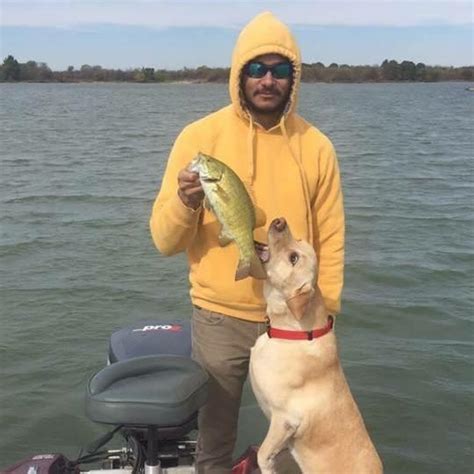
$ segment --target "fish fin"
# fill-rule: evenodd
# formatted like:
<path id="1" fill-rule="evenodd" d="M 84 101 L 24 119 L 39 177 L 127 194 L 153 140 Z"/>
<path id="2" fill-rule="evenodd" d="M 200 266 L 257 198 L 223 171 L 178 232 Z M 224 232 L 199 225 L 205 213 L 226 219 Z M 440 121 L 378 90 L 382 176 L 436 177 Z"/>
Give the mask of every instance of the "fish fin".
<path id="1" fill-rule="evenodd" d="M 255 228 L 263 227 L 266 223 L 266 214 L 264 210 L 259 207 L 255 207 Z"/>
<path id="2" fill-rule="evenodd" d="M 266 279 L 266 273 L 261 262 L 256 253 L 252 257 L 250 261 L 240 260 L 238 266 L 235 276 L 235 281 L 243 279 L 249 276 L 251 276 L 257 279 Z"/>
<path id="3" fill-rule="evenodd" d="M 221 247 L 224 247 L 230 243 L 234 240 L 233 237 L 222 228 L 222 229 L 218 237 L 219 243 Z"/>

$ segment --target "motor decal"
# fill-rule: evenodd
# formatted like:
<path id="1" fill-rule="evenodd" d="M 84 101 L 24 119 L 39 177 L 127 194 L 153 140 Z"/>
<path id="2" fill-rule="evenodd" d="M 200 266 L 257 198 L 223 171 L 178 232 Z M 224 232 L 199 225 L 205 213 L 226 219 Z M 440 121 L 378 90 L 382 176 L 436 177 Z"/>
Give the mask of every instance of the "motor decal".
<path id="1" fill-rule="evenodd" d="M 141 328 L 133 329 L 132 332 L 138 332 L 159 331 L 179 332 L 181 331 L 183 327 L 181 325 L 175 324 L 161 324 L 157 325 L 147 325 Z"/>

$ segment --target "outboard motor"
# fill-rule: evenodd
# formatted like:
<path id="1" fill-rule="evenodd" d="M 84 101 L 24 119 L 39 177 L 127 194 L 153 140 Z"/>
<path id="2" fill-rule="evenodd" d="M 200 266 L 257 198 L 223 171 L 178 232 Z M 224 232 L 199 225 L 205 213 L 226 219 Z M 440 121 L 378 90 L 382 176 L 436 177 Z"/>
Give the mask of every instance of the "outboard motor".
<path id="1" fill-rule="evenodd" d="M 191 357 L 191 331 L 189 322 L 158 323 L 149 321 L 116 331 L 111 337 L 108 356 L 109 364 L 90 379 L 87 387 L 86 402 L 86 414 L 92 421 L 118 426 L 126 438 L 130 437 L 145 450 L 145 473 L 156 474 L 173 471 L 163 470 L 163 466 L 173 457 L 175 463 L 180 456 L 188 454 L 194 460 L 194 446 L 186 441 L 177 442 L 192 430 L 197 428 L 197 411 L 207 400 L 207 373 Z M 165 448 L 171 445 L 182 451 L 170 455 Z M 193 453 L 185 453 L 191 449 Z"/>

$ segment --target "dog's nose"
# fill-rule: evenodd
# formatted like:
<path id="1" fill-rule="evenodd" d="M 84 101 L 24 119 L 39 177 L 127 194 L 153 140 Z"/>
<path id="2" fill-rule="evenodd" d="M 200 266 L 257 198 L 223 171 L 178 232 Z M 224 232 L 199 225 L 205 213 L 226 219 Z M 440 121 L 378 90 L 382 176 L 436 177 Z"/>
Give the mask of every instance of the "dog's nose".
<path id="1" fill-rule="evenodd" d="M 285 219 L 283 218 L 277 218 L 272 221 L 271 226 L 272 227 L 279 232 L 281 232 L 284 230 L 285 230 L 287 224 Z"/>

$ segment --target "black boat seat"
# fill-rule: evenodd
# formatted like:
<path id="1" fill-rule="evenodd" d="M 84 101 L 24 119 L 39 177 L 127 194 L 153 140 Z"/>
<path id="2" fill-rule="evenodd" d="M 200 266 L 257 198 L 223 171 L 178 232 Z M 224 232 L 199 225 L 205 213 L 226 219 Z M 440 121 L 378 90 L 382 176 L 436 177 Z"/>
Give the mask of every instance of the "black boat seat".
<path id="1" fill-rule="evenodd" d="M 172 355 L 153 355 L 134 358 L 117 362 L 105 367 L 89 380 L 86 397 L 86 414 L 93 421 L 114 425 L 147 426 L 153 425 L 158 428 L 173 428 L 188 424 L 195 417 L 198 410 L 207 400 L 207 374 L 201 366 L 188 357 Z"/>
<path id="2" fill-rule="evenodd" d="M 136 322 L 131 326 L 123 328 L 113 333 L 109 342 L 109 362 L 112 363 L 136 357 L 152 355 L 175 355 L 191 357 L 191 325 L 189 320 L 168 322 L 160 322 L 147 320 L 143 322 Z"/>

